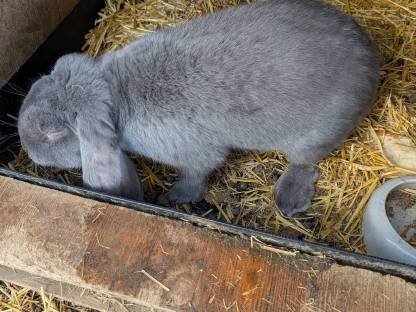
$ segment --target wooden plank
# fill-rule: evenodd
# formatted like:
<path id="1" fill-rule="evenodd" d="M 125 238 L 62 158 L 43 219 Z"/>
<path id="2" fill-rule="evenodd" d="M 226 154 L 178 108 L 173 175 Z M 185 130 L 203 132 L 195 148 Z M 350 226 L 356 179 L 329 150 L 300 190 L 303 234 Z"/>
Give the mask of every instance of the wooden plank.
<path id="1" fill-rule="evenodd" d="M 4 177 L 0 177 L 0 278 L 29 287 L 37 289 L 42 286 L 46 291 L 74 302 L 98 309 L 111 311 L 220 311 L 415 311 L 416 301 L 416 286 L 399 278 L 336 264 L 327 259 L 277 250 L 248 240 L 219 233 L 182 222 L 147 214 L 33 185 Z"/>
<path id="2" fill-rule="evenodd" d="M 30 56 L 73 8 L 77 4 L 79 0 L 61 0 L 57 1 L 39 0 L 34 0 L 30 1 L 24 0 L 2 0 L 0 3 L 0 86 L 5 83 L 8 79 Z"/>

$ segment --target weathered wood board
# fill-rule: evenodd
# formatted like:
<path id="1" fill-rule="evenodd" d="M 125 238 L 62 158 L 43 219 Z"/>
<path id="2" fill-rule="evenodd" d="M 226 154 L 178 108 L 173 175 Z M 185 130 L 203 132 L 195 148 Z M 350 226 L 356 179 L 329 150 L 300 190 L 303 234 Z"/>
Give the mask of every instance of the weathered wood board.
<path id="1" fill-rule="evenodd" d="M 34 0 L 30 1 L 24 0 L 0 0 L 0 88 L 8 79 L 32 54 L 47 37 L 67 15 L 73 8 L 77 4 L 79 0 Z"/>
<path id="2" fill-rule="evenodd" d="M 6 280 L 36 289 L 42 287 L 45 291 L 83 305 L 107 311 L 228 311 L 378 311 L 416 311 L 416 286 L 400 278 L 361 269 L 339 265 L 328 259 L 274 249 L 260 243 L 219 233 L 183 222 L 155 216 L 45 188 L 0 176 L 0 279 Z"/>

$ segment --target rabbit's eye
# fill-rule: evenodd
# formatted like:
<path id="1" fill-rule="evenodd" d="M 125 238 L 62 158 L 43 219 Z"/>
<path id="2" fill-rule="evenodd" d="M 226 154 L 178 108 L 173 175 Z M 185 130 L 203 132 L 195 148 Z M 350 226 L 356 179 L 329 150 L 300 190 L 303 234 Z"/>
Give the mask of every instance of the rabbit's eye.
<path id="1" fill-rule="evenodd" d="M 60 140 L 67 136 L 69 133 L 69 129 L 67 128 L 58 128 L 60 129 L 52 128 L 46 128 L 42 129 L 41 130 L 41 131 L 45 136 L 49 142 L 55 142 Z"/>

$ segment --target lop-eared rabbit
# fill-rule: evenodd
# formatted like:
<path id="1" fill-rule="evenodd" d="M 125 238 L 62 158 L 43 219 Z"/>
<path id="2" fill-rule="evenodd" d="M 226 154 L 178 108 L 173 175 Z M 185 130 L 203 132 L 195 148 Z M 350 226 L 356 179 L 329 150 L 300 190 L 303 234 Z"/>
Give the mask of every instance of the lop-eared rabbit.
<path id="1" fill-rule="evenodd" d="M 305 0 L 272 0 L 243 5 L 182 23 L 175 27 L 156 31 L 134 41 L 123 48 L 94 59 L 82 54 L 72 54 L 61 57 L 50 74 L 44 76 L 33 85 L 21 108 L 18 125 L 22 145 L 37 164 L 62 168 L 82 168 L 84 185 L 93 189 L 140 200 L 143 194 L 135 168 L 124 153 L 132 152 L 177 168 L 181 179 L 175 183 L 168 194 L 169 200 L 174 203 L 200 201 L 206 189 L 208 175 L 221 164 L 231 150 L 279 150 L 285 153 L 290 163 L 288 168 L 278 180 L 274 193 L 277 205 L 284 214 L 289 215 L 306 210 L 310 205 L 318 175 L 317 162 L 339 145 L 370 110 L 378 85 L 378 58 L 374 44 L 352 18 L 323 3 Z"/>

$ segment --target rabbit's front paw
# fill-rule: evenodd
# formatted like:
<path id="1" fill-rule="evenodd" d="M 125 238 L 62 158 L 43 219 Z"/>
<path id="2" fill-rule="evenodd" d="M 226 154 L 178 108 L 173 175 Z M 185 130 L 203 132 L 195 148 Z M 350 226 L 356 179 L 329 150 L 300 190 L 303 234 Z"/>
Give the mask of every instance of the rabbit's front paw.
<path id="1" fill-rule="evenodd" d="M 202 200 L 205 192 L 205 185 L 191 185 L 188 183 L 183 183 L 181 180 L 175 183 L 167 194 L 168 200 L 172 203 L 177 203 L 175 204 L 184 203 L 197 202 Z"/>

